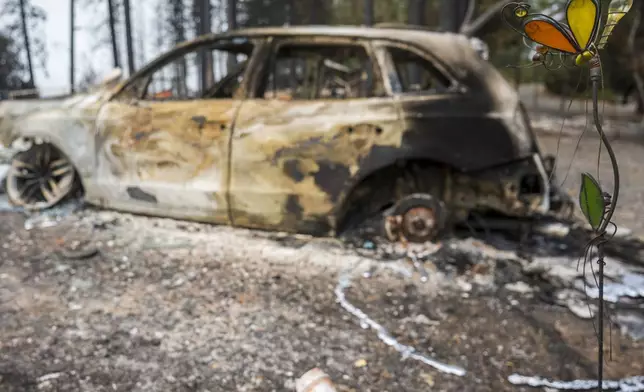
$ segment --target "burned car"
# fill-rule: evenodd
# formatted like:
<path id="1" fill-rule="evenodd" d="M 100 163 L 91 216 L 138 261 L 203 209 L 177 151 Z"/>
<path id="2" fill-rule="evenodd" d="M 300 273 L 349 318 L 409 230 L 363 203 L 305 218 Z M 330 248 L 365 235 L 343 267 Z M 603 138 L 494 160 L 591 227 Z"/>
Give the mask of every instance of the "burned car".
<path id="1" fill-rule="evenodd" d="M 131 212 L 245 227 L 332 236 L 369 217 L 382 216 L 389 236 L 421 241 L 433 239 L 445 228 L 468 218 L 474 212 L 516 217 L 539 216 L 561 213 L 567 205 L 549 181 L 551 166 L 542 155 L 516 92 L 492 65 L 481 59 L 465 36 L 414 29 L 312 26 L 245 29 L 202 37 L 177 46 L 115 86 L 65 100 L 57 106 L 11 116 L 11 102 L 0 103 L 0 138 L 15 149 L 5 186 L 11 202 L 29 209 L 48 208 L 80 190 L 87 203 Z"/>

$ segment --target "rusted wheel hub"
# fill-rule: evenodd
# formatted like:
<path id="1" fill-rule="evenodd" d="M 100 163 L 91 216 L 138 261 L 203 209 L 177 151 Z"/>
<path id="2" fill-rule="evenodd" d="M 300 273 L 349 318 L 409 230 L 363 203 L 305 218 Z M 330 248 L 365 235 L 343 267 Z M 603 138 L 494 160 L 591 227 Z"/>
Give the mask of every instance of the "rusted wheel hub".
<path id="1" fill-rule="evenodd" d="M 386 215 L 384 224 L 387 237 L 393 241 L 398 241 L 425 242 L 435 240 L 444 226 L 446 212 L 443 204 L 428 194 L 412 194 L 400 200 L 392 209 L 390 213 Z"/>
<path id="2" fill-rule="evenodd" d="M 436 223 L 435 215 L 433 210 L 424 206 L 416 207 L 409 210 L 404 214 L 402 222 L 403 224 L 403 234 L 410 237 L 426 238 L 431 237 L 435 230 L 437 221 Z"/>

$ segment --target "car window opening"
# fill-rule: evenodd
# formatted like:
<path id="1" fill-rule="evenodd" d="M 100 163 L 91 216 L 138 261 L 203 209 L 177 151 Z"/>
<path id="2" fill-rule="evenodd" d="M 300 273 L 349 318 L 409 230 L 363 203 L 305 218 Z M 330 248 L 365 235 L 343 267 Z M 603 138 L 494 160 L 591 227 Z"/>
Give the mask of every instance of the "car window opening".
<path id="1" fill-rule="evenodd" d="M 234 96 L 242 81 L 250 53 L 246 50 L 241 51 L 236 47 L 219 47 L 212 49 L 199 48 L 178 57 L 154 71 L 151 75 L 142 99 L 157 101 L 176 101 L 200 99 L 230 99 Z M 202 91 L 201 75 L 206 77 L 207 88 Z M 205 66 L 207 71 L 202 74 L 202 66 Z M 206 56 L 206 60 L 202 62 L 202 56 Z"/>
<path id="2" fill-rule="evenodd" d="M 399 48 L 391 47 L 389 51 L 393 64 L 397 78 L 397 83 L 392 83 L 392 87 L 395 93 L 435 93 L 443 91 L 449 87 L 450 83 L 449 79 L 439 72 L 432 63 L 419 55 L 411 51 Z"/>
<path id="3" fill-rule="evenodd" d="M 330 99 L 345 99 L 366 98 L 374 96 L 374 85 L 373 64 L 364 47 L 357 45 L 284 45 L 277 52 L 264 84 L 265 88 L 260 97 L 267 99 L 294 100 Z"/>

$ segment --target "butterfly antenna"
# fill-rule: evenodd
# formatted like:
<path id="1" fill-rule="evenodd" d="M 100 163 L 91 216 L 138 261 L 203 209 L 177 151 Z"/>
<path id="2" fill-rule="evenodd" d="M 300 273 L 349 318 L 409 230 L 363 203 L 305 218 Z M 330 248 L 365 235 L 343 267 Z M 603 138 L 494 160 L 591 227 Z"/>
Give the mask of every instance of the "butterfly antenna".
<path id="1" fill-rule="evenodd" d="M 519 6 L 523 3 L 517 2 L 511 2 L 507 4 L 501 9 L 501 17 L 504 22 L 513 30 L 522 36 L 524 39 L 527 38 L 529 39 L 525 33 L 518 29 L 509 22 L 506 17 L 506 8 L 510 7 L 511 6 Z"/>

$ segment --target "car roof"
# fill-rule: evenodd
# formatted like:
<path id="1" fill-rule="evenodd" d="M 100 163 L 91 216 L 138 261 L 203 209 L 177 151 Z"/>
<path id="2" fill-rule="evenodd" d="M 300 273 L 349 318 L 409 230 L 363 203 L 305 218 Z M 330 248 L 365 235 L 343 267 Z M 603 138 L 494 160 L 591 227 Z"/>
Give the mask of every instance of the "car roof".
<path id="1" fill-rule="evenodd" d="M 386 24 L 381 27 L 312 25 L 299 26 L 265 27 L 242 28 L 220 33 L 206 34 L 177 45 L 174 49 L 192 47 L 219 39 L 232 38 L 279 36 L 283 37 L 314 36 L 357 38 L 376 40 L 380 39 L 420 46 L 437 56 L 442 61 L 454 66 L 478 60 L 478 56 L 471 45 L 469 37 L 462 34 L 430 30 L 421 26 L 405 25 L 396 25 Z"/>
<path id="2" fill-rule="evenodd" d="M 411 43 L 425 43 L 431 46 L 448 45 L 468 40 L 464 35 L 430 30 L 424 27 L 408 25 L 400 25 L 396 26 L 388 24 L 381 27 L 355 26 L 340 26 L 318 25 L 272 27 L 264 27 L 242 28 L 220 33 L 214 33 L 203 35 L 179 45 L 180 46 L 191 45 L 197 42 L 204 42 L 229 37 L 253 37 L 280 36 L 284 37 L 293 36 L 316 36 L 339 37 L 394 40 Z"/>
<path id="3" fill-rule="evenodd" d="M 379 26 L 345 26 L 315 25 L 241 28 L 219 33 L 214 33 L 203 35 L 179 44 L 166 52 L 136 72 L 133 76 L 137 77 L 174 52 L 186 50 L 221 39 L 250 38 L 248 39 L 274 36 L 287 37 L 307 36 L 357 38 L 376 40 L 382 39 L 421 47 L 431 53 L 443 64 L 453 72 L 455 77 L 462 79 L 466 77 L 478 79 L 489 79 L 484 83 L 490 86 L 497 85 L 503 82 L 492 67 L 480 58 L 472 46 L 469 37 L 462 34 L 430 30 L 421 26 L 403 25 L 390 25 Z"/>
<path id="4" fill-rule="evenodd" d="M 334 36 L 350 36 L 370 38 L 390 38 L 393 36 L 405 40 L 412 40 L 416 37 L 421 36 L 431 36 L 437 39 L 442 39 L 455 34 L 443 32 L 439 32 L 418 26 L 406 25 L 400 25 L 398 28 L 391 25 L 384 25 L 380 27 L 341 25 L 307 25 L 303 26 L 287 26 L 265 27 L 240 28 L 223 33 L 208 34 L 202 37 L 222 36 L 222 34 L 256 36 L 278 35 L 285 36 L 291 35 L 296 36 L 301 35 Z"/>

